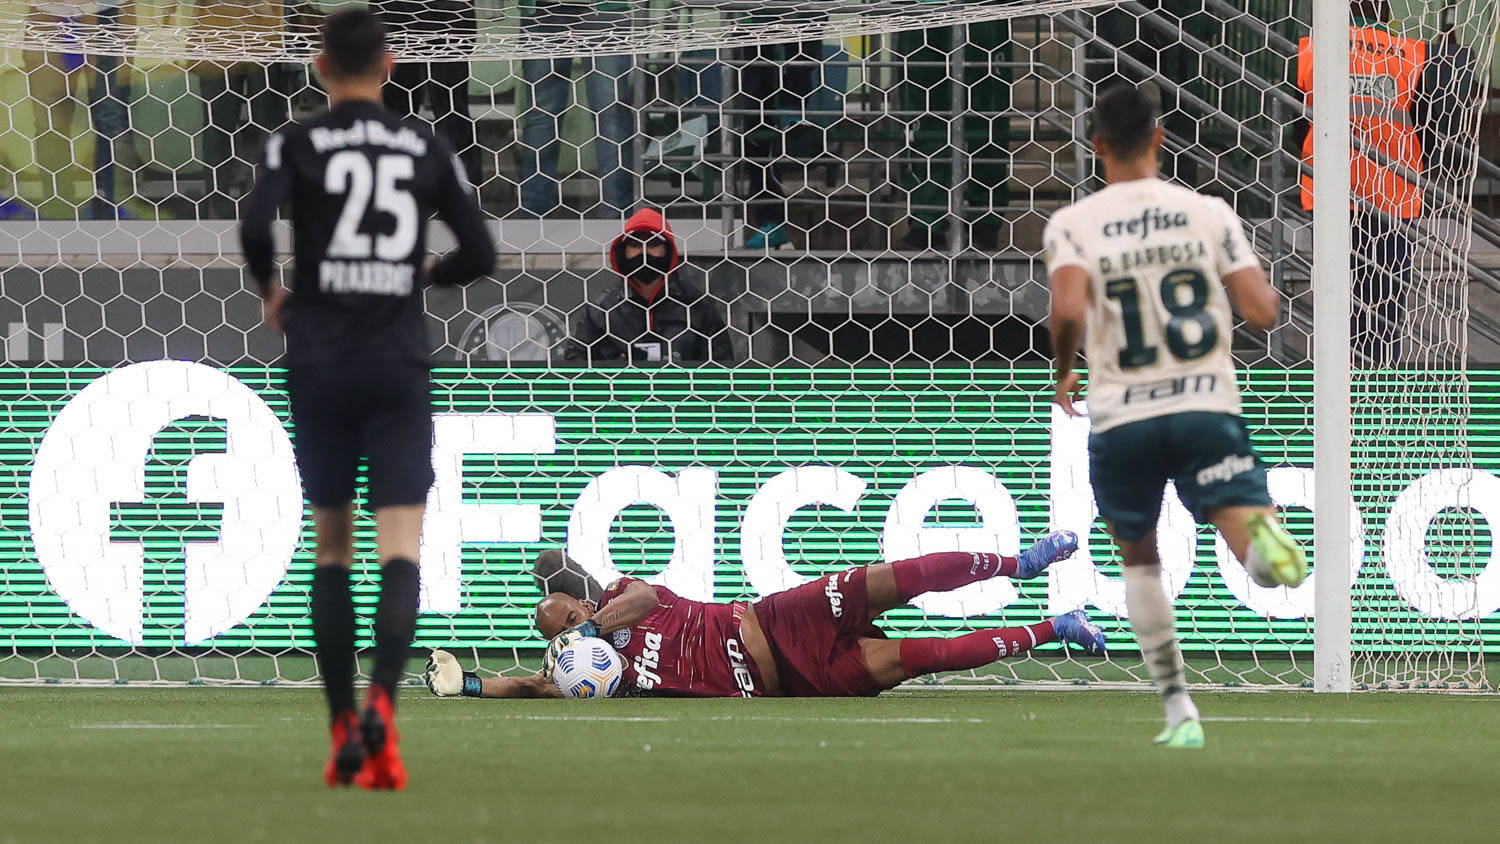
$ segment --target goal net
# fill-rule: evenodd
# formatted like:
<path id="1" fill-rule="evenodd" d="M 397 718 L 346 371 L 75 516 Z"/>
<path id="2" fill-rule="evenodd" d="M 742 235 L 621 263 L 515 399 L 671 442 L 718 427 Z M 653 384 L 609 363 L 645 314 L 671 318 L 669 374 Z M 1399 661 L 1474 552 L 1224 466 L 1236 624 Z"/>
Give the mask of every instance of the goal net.
<path id="1" fill-rule="evenodd" d="M 1119 78 L 1142 84 L 1161 107 L 1167 179 L 1228 199 L 1244 219 L 1287 307 L 1274 331 L 1234 333 L 1248 420 L 1293 534 L 1311 548 L 1314 519 L 1311 224 L 1300 197 L 1308 94 L 1298 59 L 1312 13 L 1309 1 L 1010 2 L 1003 0 L 609 1 L 378 2 L 400 61 L 386 101 L 452 141 L 495 231 L 501 259 L 492 279 L 427 295 L 435 364 L 436 476 L 423 538 L 420 647 L 444 647 L 488 671 L 528 671 L 539 662 L 530 561 L 544 548 L 562 548 L 603 579 L 616 572 L 653 578 L 692 599 L 749 600 L 833 571 L 945 549 L 1014 551 L 1052 527 L 1079 531 L 1084 549 L 1034 582 L 997 581 L 923 599 L 881 621 L 891 636 L 948 635 L 1086 608 L 1112 635 L 1111 659 L 1077 658 L 1054 646 L 940 683 L 1136 683 L 1147 679 L 1126 620 L 1118 556 L 1095 514 L 1087 469 L 1087 425 L 1052 409 L 1040 230 L 1054 210 L 1102 186 L 1085 121 L 1096 92 Z M 0 255 L 0 328 L 6 332 L 0 382 L 0 682 L 314 682 L 307 601 L 313 542 L 291 453 L 280 339 L 263 328 L 240 262 L 233 220 L 266 136 L 325 104 L 310 58 L 323 5 L 273 0 L 0 4 Z M 1485 655 L 1496 648 L 1500 589 L 1489 565 L 1500 496 L 1500 380 L 1484 367 L 1500 359 L 1500 227 L 1493 219 L 1499 172 L 1481 150 L 1498 4 L 1407 0 L 1358 25 L 1404 47 L 1418 67 L 1354 69 L 1354 149 L 1395 182 L 1354 183 L 1352 528 L 1355 679 L 1366 687 L 1486 688 Z M 1161 551 L 1193 682 L 1221 685 L 1306 686 L 1313 675 L 1313 588 L 1261 590 L 1169 494 L 1160 525 Z M 606 257 L 624 215 L 643 206 L 662 210 L 686 257 L 672 290 L 692 303 L 682 334 L 618 337 L 592 329 L 627 290 Z M 371 517 L 359 511 L 354 586 L 366 646 L 378 585 Z"/>

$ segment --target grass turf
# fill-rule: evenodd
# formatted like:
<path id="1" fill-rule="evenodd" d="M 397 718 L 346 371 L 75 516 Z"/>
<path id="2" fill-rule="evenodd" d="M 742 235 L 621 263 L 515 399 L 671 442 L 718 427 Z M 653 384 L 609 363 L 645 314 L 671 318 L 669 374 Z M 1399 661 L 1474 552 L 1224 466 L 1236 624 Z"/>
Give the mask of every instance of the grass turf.
<path id="1" fill-rule="evenodd" d="M 0 840 L 179 840 L 664 841 L 1331 840 L 1475 840 L 1491 835 L 1498 817 L 1491 774 L 1500 733 L 1495 697 L 1375 694 L 1345 697 L 1290 693 L 1201 693 L 1209 747 L 1197 753 L 1150 747 L 1160 707 L 1150 694 L 1104 691 L 919 692 L 869 700 L 708 700 L 519 701 L 437 700 L 418 689 L 406 691 L 401 704 L 402 745 L 413 783 L 405 793 L 328 792 L 319 779 L 326 748 L 321 694 L 307 689 L 156 688 L 0 688 Z"/>

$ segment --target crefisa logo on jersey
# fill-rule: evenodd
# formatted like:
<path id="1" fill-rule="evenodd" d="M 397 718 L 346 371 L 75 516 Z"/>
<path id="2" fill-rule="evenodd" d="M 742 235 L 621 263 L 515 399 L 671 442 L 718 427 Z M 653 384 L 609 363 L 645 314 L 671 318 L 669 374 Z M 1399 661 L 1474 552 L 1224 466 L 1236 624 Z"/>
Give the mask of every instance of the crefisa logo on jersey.
<path id="1" fill-rule="evenodd" d="M 1107 237 L 1119 236 L 1123 234 L 1144 235 L 1157 231 L 1188 226 L 1189 219 L 1186 213 L 1181 211 L 1169 212 L 1157 207 L 1151 207 L 1142 212 L 1140 217 L 1127 220 L 1119 220 L 1105 223 L 1102 229 L 1102 234 Z"/>
<path id="2" fill-rule="evenodd" d="M 466 359 L 510 363 L 545 362 L 554 359 L 567 335 L 566 319 L 548 306 L 519 302 L 491 307 L 472 321 L 458 340 L 459 351 Z"/>

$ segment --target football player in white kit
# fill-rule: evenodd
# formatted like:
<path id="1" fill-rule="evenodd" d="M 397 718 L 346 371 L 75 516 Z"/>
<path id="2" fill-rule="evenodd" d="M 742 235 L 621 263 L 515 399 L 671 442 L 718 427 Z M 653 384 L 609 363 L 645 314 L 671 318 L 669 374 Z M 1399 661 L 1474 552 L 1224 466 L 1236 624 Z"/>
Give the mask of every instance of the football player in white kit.
<path id="1" fill-rule="evenodd" d="M 1134 85 L 1120 84 L 1103 93 L 1095 105 L 1093 143 L 1108 186 L 1053 215 L 1043 235 L 1052 296 L 1050 325 L 1056 361 L 1056 402 L 1072 416 L 1083 385 L 1074 367 L 1081 342 L 1087 357 L 1090 473 L 1098 509 L 1121 551 L 1130 623 L 1166 710 L 1166 726 L 1155 742 L 1169 747 L 1200 748 L 1204 740 L 1198 712 L 1186 689 L 1183 661 L 1176 641 L 1174 612 L 1162 587 L 1155 529 L 1167 480 L 1174 481 L 1178 496 L 1199 524 L 1213 524 L 1257 584 L 1296 586 L 1307 577 L 1304 552 L 1280 526 L 1267 489 L 1265 467 L 1251 445 L 1243 419 L 1230 350 L 1233 305 L 1253 331 L 1269 330 L 1277 317 L 1279 301 L 1245 235 L 1242 222 L 1226 202 L 1159 179 L 1158 159 L 1163 137 L 1149 100 Z"/>

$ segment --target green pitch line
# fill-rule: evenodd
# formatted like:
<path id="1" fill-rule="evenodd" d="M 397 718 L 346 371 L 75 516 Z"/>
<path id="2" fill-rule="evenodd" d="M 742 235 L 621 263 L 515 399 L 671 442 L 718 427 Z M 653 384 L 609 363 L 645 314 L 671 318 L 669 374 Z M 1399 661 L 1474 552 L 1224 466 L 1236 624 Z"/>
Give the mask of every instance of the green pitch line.
<path id="1" fill-rule="evenodd" d="M 1489 837 L 1497 817 L 1491 772 L 1500 729 L 1493 696 L 1373 695 L 1334 697 L 1292 693 L 1198 695 L 1210 744 L 1199 754 L 1170 753 L 1150 746 L 1160 707 L 1150 694 L 1098 691 L 965 693 L 922 690 L 874 700 L 723 700 L 517 701 L 437 700 L 416 689 L 403 695 L 400 718 L 412 787 L 403 794 L 330 793 L 319 780 L 325 747 L 322 696 L 312 689 L 0 688 L 0 840 L 553 841 L 1063 841 L 1466 840 Z"/>

